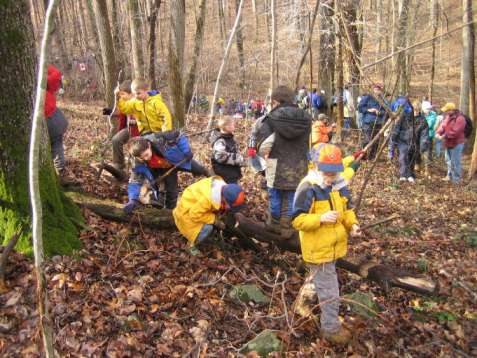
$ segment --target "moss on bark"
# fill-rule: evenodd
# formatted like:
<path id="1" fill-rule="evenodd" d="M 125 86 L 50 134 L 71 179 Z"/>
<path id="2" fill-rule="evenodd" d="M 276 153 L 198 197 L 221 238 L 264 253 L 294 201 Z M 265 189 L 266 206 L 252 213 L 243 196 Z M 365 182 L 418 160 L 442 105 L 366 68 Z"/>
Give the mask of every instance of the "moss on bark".
<path id="1" fill-rule="evenodd" d="M 24 226 L 24 231 L 16 246 L 16 250 L 32 255 L 32 248 L 30 226 L 31 221 L 28 182 L 28 153 L 35 80 L 35 60 L 33 32 L 27 1 L 1 0 L 0 5 L 0 56 L 5 59 L 0 85 L 6 92 L 0 98 L 0 108 L 2 108 L 2 119 L 0 123 L 0 236 L 3 244 L 12 237 L 20 225 Z M 46 126 L 42 126 L 43 134 L 40 152 L 39 175 L 43 215 L 43 239 L 44 253 L 50 256 L 56 254 L 68 254 L 80 247 L 77 230 L 73 223 L 82 221 L 80 210 L 62 193 L 52 164 Z"/>

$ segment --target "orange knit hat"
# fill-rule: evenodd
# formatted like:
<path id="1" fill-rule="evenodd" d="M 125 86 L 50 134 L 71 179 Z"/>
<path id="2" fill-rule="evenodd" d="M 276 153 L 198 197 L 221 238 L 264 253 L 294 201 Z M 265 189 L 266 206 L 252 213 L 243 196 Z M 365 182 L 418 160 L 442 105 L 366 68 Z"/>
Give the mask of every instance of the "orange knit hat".
<path id="1" fill-rule="evenodd" d="M 342 155 L 341 151 L 337 146 L 330 144 L 326 144 L 320 148 L 316 161 L 314 161 L 319 171 L 326 172 L 343 172 L 344 168 L 342 161 Z"/>

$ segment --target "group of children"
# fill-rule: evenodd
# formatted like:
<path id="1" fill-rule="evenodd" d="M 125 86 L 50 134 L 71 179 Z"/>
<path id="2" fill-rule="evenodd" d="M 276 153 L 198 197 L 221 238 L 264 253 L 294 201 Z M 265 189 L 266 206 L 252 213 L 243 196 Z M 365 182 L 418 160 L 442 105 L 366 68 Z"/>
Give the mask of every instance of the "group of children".
<path id="1" fill-rule="evenodd" d="M 423 175 L 431 179 L 429 168 L 435 157 L 439 158 L 444 151 L 448 168 L 447 175 L 444 180 L 460 183 L 462 170 L 460 162 L 465 139 L 470 135 L 472 129 L 468 127 L 465 117 L 456 107 L 453 103 L 448 103 L 440 109 L 442 114 L 438 114 L 436 110 L 429 101 L 410 101 L 408 97 L 400 96 L 391 105 L 391 109 L 394 113 L 401 107 L 400 115 L 390 133 L 389 152 L 389 158 L 393 159 L 395 148 L 399 151 L 398 157 L 399 165 L 399 180 L 414 183 L 416 178 L 416 171 L 422 170 Z"/>
<path id="2" fill-rule="evenodd" d="M 314 279 L 316 291 L 322 305 L 321 323 L 323 336 L 335 343 L 347 343 L 350 337 L 349 331 L 342 327 L 338 318 L 339 298 L 338 282 L 335 267 L 335 261 L 346 254 L 348 233 L 358 235 L 359 229 L 347 184 L 357 167 L 352 166 L 359 154 L 343 159 L 339 148 L 322 140 L 310 144 L 312 121 L 308 113 L 294 104 L 294 92 L 285 86 L 279 86 L 272 93 L 272 111 L 256 121 L 248 145 L 249 160 L 259 157 L 264 164 L 260 170 L 266 180 L 269 203 L 269 215 L 267 222 L 269 229 L 289 238 L 298 230 L 304 260 L 309 266 Z M 125 143 L 128 136 L 129 152 L 132 158 L 132 168 L 128 186 L 128 201 L 123 210 L 129 214 L 144 201 L 141 196 L 141 189 L 146 182 L 151 194 L 149 203 L 171 209 L 177 228 L 189 242 L 190 254 L 197 255 L 202 244 L 215 237 L 214 233 L 225 228 L 225 223 L 244 207 L 246 194 L 239 183 L 245 161 L 234 138 L 235 124 L 233 118 L 225 117 L 218 120 L 218 127 L 209 135 L 212 171 L 193 159 L 193 154 L 188 138 L 177 130 L 173 130 L 171 116 L 160 94 L 149 89 L 145 81 L 138 79 L 131 82 L 129 91 L 128 82 L 116 90 L 119 112 L 134 121 L 139 135 L 135 136 L 125 127 L 117 134 L 115 164 L 124 168 L 124 157 L 119 152 L 118 143 Z M 194 176 L 205 176 L 186 188 L 178 199 L 177 171 L 191 172 Z"/>

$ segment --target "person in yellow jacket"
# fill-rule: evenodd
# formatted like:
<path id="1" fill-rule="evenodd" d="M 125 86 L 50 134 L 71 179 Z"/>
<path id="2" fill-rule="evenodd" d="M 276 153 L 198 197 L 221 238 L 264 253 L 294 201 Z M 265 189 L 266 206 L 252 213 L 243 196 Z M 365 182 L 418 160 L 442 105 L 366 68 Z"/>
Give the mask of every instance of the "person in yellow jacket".
<path id="1" fill-rule="evenodd" d="M 235 184 L 227 184 L 220 176 L 214 176 L 197 181 L 185 189 L 173 212 L 174 221 L 181 234 L 186 237 L 190 245 L 190 252 L 195 255 L 199 253 L 196 244 L 202 242 L 212 235 L 214 228 L 224 229 L 225 225 L 221 219 L 221 215 L 228 213 L 236 213 L 244 207 L 245 197 L 245 193 L 239 185 Z"/>
<path id="2" fill-rule="evenodd" d="M 160 93 L 154 90 L 149 90 L 149 84 L 143 79 L 134 79 L 131 84 L 133 99 L 120 95 L 119 88 L 115 89 L 115 94 L 118 98 L 117 104 L 120 111 L 125 114 L 135 116 L 140 134 L 142 135 L 147 133 L 162 132 L 168 131 L 173 129 L 171 114 L 167 106 L 164 102 Z"/>
<path id="3" fill-rule="evenodd" d="M 310 274 L 321 305 L 321 315 L 320 319 L 322 334 L 325 339 L 337 344 L 347 344 L 351 338 L 351 333 L 346 328 L 342 327 L 338 316 L 339 308 L 339 287 L 335 265 L 337 259 L 346 256 L 348 233 L 354 236 L 360 235 L 360 229 L 357 218 L 353 210 L 350 192 L 346 185 L 346 181 L 339 175 L 344 169 L 340 148 L 330 144 L 325 144 L 313 159 L 316 169 L 312 169 L 299 185 L 295 194 L 294 200 L 292 225 L 299 233 L 302 254 L 304 261 L 310 266 Z"/>

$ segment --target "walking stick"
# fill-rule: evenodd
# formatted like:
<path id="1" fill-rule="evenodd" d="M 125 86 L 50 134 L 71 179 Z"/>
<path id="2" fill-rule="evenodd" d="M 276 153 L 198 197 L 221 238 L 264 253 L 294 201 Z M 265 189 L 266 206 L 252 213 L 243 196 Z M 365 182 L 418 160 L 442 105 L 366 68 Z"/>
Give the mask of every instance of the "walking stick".
<path id="1" fill-rule="evenodd" d="M 168 176 L 175 170 L 190 159 L 186 157 L 187 158 L 184 158 L 172 167 L 165 172 L 164 174 L 159 177 L 154 181 L 154 185 L 158 185 L 159 184 Z"/>

